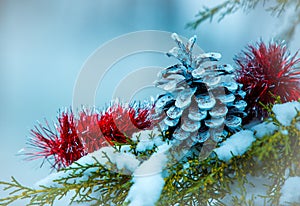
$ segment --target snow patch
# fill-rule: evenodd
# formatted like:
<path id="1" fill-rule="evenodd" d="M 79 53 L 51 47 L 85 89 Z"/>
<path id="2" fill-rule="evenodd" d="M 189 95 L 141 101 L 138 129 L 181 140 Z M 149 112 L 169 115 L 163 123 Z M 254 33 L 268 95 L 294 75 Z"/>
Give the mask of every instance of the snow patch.
<path id="1" fill-rule="evenodd" d="M 165 182 L 161 174 L 162 173 L 158 173 L 150 176 L 143 176 L 134 177 L 133 182 L 134 180 L 134 183 L 130 189 L 130 190 L 126 199 L 126 201 L 130 201 L 130 206 L 151 206 L 155 205 L 155 204 L 159 198 L 163 188 Z"/>
<path id="2" fill-rule="evenodd" d="M 286 126 L 290 126 L 291 122 L 296 115 L 297 115 L 297 111 L 300 111 L 300 103 L 295 101 L 291 102 L 289 102 L 282 104 L 277 104 L 273 106 L 273 109 L 272 109 L 275 114 L 276 118 L 282 125 Z"/>
<path id="3" fill-rule="evenodd" d="M 111 163 L 116 165 L 118 170 L 120 170 L 120 172 L 125 169 L 132 173 L 138 166 L 141 162 L 135 158 L 137 157 L 132 154 L 133 153 L 128 153 L 118 152 L 115 148 L 111 147 L 104 147 L 94 152 L 89 154 L 85 157 L 91 156 L 97 159 L 97 161 L 102 165 L 106 165 L 106 167 L 109 160 Z M 90 157 L 86 159 L 89 161 L 85 161 L 84 157 L 78 160 L 79 163 L 84 161 L 84 164 L 90 164 Z"/>
<path id="4" fill-rule="evenodd" d="M 152 129 L 154 130 L 143 130 L 132 135 L 132 140 L 135 141 L 139 141 L 136 147 L 136 151 L 140 152 L 144 152 L 144 151 L 153 149 L 155 144 L 155 146 L 157 146 L 161 145 L 165 142 L 162 139 L 161 132 L 156 128 Z"/>
<path id="5" fill-rule="evenodd" d="M 300 192 L 299 194 L 300 188 L 300 177 L 291 177 L 287 179 L 284 184 L 281 191 L 282 194 L 280 198 L 280 204 L 283 205 L 287 205 L 288 202 L 293 203 L 299 203 L 300 201 Z"/>
<path id="6" fill-rule="evenodd" d="M 167 164 L 168 158 L 165 152 L 172 146 L 166 143 L 158 148 L 158 152 L 153 154 L 150 158 L 141 164 L 135 171 L 133 175 L 133 181 L 134 183 L 130 189 L 125 201 L 130 202 L 129 206 L 150 206 L 154 205 L 158 200 L 160 196 L 165 183 L 163 177 L 163 170 Z"/>
<path id="7" fill-rule="evenodd" d="M 117 169 L 121 172 L 125 171 L 133 173 L 140 163 L 133 154 L 129 153 L 123 153 L 116 151 L 116 149 L 112 147 L 104 147 L 100 149 L 81 158 L 75 162 L 70 165 L 69 168 L 78 168 L 78 164 L 83 165 L 89 165 L 94 164 L 98 161 L 102 165 L 106 166 L 109 170 L 109 164 L 106 163 L 110 162 L 116 165 Z M 61 187 L 61 185 L 53 181 L 60 179 L 65 178 L 72 174 L 73 170 L 68 170 L 66 171 L 60 171 L 56 173 L 51 174 L 45 178 L 37 182 L 34 187 L 37 188 L 41 185 L 51 187 Z M 84 172 L 83 176 L 79 178 L 73 179 L 71 181 L 76 183 L 80 183 L 81 181 L 85 181 L 88 179 L 92 172 L 96 172 L 100 168 L 92 167 Z M 82 170 L 78 169 L 78 174 Z"/>
<path id="8" fill-rule="evenodd" d="M 279 128 L 272 122 L 263 122 L 263 123 L 256 125 L 251 128 L 252 132 L 253 130 L 255 134 L 255 137 L 260 138 L 265 137 L 263 136 L 269 135 L 267 136 L 274 134 L 274 132 Z"/>
<path id="9" fill-rule="evenodd" d="M 288 133 L 289 135 L 288 130 L 281 130 L 280 132 L 284 135 L 288 135 Z"/>
<path id="10" fill-rule="evenodd" d="M 72 170 L 69 170 L 65 171 L 61 171 L 51 174 L 39 181 L 34 184 L 34 188 L 38 190 L 40 186 L 53 187 L 62 187 L 62 185 L 54 181 L 54 180 L 58 180 L 64 178 L 66 178 L 71 175 L 73 171 Z M 77 164 L 83 165 L 92 164 L 96 163 L 96 160 L 94 158 L 93 153 L 92 153 L 81 158 L 69 166 L 71 168 L 75 168 L 79 166 Z M 84 174 L 81 178 L 77 178 L 72 180 L 73 182 L 78 183 L 87 179 L 88 179 L 90 173 L 97 170 L 97 168 L 90 168 L 87 172 L 86 170 Z M 76 171 L 79 173 L 82 171 L 80 170 Z"/>
<path id="11" fill-rule="evenodd" d="M 247 130 L 243 130 L 237 133 L 236 133 L 227 139 L 222 143 L 221 142 L 221 146 L 215 149 L 214 150 L 214 151 L 217 155 L 219 159 L 228 162 L 233 156 L 242 155 L 248 150 L 248 149 L 255 140 L 254 136 L 253 135 L 253 131 Z"/>

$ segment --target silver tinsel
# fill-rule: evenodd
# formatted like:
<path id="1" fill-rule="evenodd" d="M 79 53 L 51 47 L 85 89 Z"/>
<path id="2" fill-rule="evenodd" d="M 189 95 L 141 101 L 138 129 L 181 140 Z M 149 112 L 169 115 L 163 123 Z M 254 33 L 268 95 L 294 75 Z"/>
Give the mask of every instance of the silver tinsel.
<path id="1" fill-rule="evenodd" d="M 197 143 L 202 143 L 210 139 L 216 142 L 222 141 L 230 133 L 240 130 L 242 119 L 246 114 L 244 110 L 247 104 L 243 99 L 245 94 L 241 89 L 242 85 L 238 84 L 234 79 L 235 70 L 230 64 L 221 65 L 216 62 L 221 59 L 221 54 L 212 52 L 195 55 L 191 52 L 196 41 L 196 36 L 191 38 L 185 45 L 176 33 L 171 36 L 175 41 L 177 45 L 166 54 L 176 58 L 181 62 L 180 63 L 162 70 L 159 74 L 155 85 L 163 90 L 167 93 L 159 96 L 156 102 L 155 107 L 156 112 L 164 118 L 160 125 L 163 130 L 168 130 L 171 134 L 173 139 L 183 140 L 190 136 Z"/>

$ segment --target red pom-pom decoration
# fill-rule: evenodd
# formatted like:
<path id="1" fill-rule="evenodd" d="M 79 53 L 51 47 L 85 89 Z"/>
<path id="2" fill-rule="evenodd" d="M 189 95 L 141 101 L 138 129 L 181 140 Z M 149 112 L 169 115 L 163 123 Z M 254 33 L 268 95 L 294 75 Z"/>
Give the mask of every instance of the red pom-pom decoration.
<path id="1" fill-rule="evenodd" d="M 239 83 L 243 84 L 243 88 L 246 93 L 245 99 L 248 105 L 246 109 L 248 113 L 248 118 L 257 118 L 261 119 L 267 116 L 267 112 L 262 109 L 260 102 L 266 105 L 274 103 L 275 99 L 274 96 L 280 96 L 282 102 L 286 102 L 300 99 L 300 70 L 296 66 L 300 61 L 297 57 L 297 53 L 292 57 L 287 50 L 286 45 L 272 42 L 267 45 L 262 42 L 260 42 L 255 45 L 249 45 L 248 48 L 235 58 L 235 62 L 239 65 L 238 74 L 236 79 Z"/>

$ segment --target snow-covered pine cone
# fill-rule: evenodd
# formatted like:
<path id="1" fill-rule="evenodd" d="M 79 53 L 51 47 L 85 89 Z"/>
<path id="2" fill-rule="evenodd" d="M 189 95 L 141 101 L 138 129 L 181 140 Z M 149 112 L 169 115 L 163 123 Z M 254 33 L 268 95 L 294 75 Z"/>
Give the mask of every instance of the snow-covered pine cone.
<path id="1" fill-rule="evenodd" d="M 168 56 L 172 56 L 178 59 L 181 63 L 169 67 L 162 70 L 159 74 L 159 78 L 156 82 L 156 86 L 166 91 L 166 93 L 158 97 L 155 104 L 155 109 L 158 114 L 165 116 L 160 125 L 163 131 L 168 131 L 174 139 L 183 140 L 190 136 L 196 143 L 202 143 L 209 139 L 218 142 L 226 138 L 228 134 L 239 130 L 242 122 L 242 118 L 247 114 L 243 111 L 248 104 L 243 99 L 245 93 L 241 89 L 242 85 L 237 83 L 234 79 L 234 69 L 230 64 L 220 65 L 215 64 L 221 58 L 221 54 L 217 53 L 202 53 L 196 56 L 193 55 L 192 50 L 196 40 L 196 36 L 190 38 L 186 45 L 182 41 L 177 34 L 173 34 L 172 37 L 178 46 L 169 51 Z"/>

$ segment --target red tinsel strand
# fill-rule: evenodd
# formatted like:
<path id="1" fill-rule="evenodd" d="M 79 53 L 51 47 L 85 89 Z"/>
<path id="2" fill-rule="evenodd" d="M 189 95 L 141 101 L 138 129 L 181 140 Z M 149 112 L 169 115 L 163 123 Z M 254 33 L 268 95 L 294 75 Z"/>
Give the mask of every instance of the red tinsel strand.
<path id="1" fill-rule="evenodd" d="M 58 118 L 59 123 L 59 127 L 57 129 L 60 135 L 60 139 L 61 143 L 57 156 L 61 157 L 62 166 L 68 166 L 72 163 L 80 158 L 86 154 L 84 150 L 83 144 L 78 136 L 76 126 L 74 120 L 74 116 L 72 112 L 69 113 L 71 114 L 65 113 L 63 111 L 62 116 Z"/>
<path id="2" fill-rule="evenodd" d="M 83 110 L 79 112 L 78 119 L 75 119 L 72 112 L 62 112 L 58 118 L 58 123 L 56 126 L 56 131 L 53 131 L 46 121 L 46 127 L 44 127 L 40 124 L 31 131 L 32 136 L 29 143 L 38 151 L 26 154 L 32 159 L 44 158 L 49 161 L 53 168 L 59 169 L 68 166 L 86 154 L 93 152 L 105 146 L 112 145 L 116 142 L 121 143 L 128 143 L 128 138 L 131 138 L 132 134 L 142 129 L 150 129 L 153 125 L 153 107 L 147 106 L 142 107 L 134 105 L 133 106 L 117 104 L 114 104 L 101 114 L 96 113 L 95 111 Z"/>
<path id="3" fill-rule="evenodd" d="M 81 111 L 79 114 L 79 118 L 77 121 L 77 130 L 79 138 L 82 140 L 86 152 L 89 153 L 93 152 L 103 147 L 103 146 L 107 146 L 107 143 L 104 137 L 98 124 L 100 114 L 96 113 L 95 113 L 86 109 L 86 110 Z"/>
<path id="4" fill-rule="evenodd" d="M 98 123 L 101 130 L 106 140 L 112 144 L 115 142 L 123 143 L 127 143 L 129 137 L 131 139 L 132 134 L 140 130 L 145 129 L 150 129 L 152 125 L 151 110 L 152 108 L 148 107 L 142 108 L 136 108 L 133 106 L 117 104 L 113 104 L 102 114 Z"/>
<path id="5" fill-rule="evenodd" d="M 48 123 L 46 128 L 41 125 L 39 127 L 35 126 L 35 129 L 31 130 L 32 137 L 30 140 L 30 144 L 38 151 L 30 153 L 31 159 L 44 158 L 48 160 L 51 164 L 53 168 L 60 169 L 68 166 L 86 154 L 82 143 L 78 136 L 74 119 L 74 116 L 72 112 L 62 112 L 58 119 L 58 125 L 56 125 L 56 130 L 54 133 L 51 129 Z M 49 160 L 53 159 L 53 163 Z"/>

